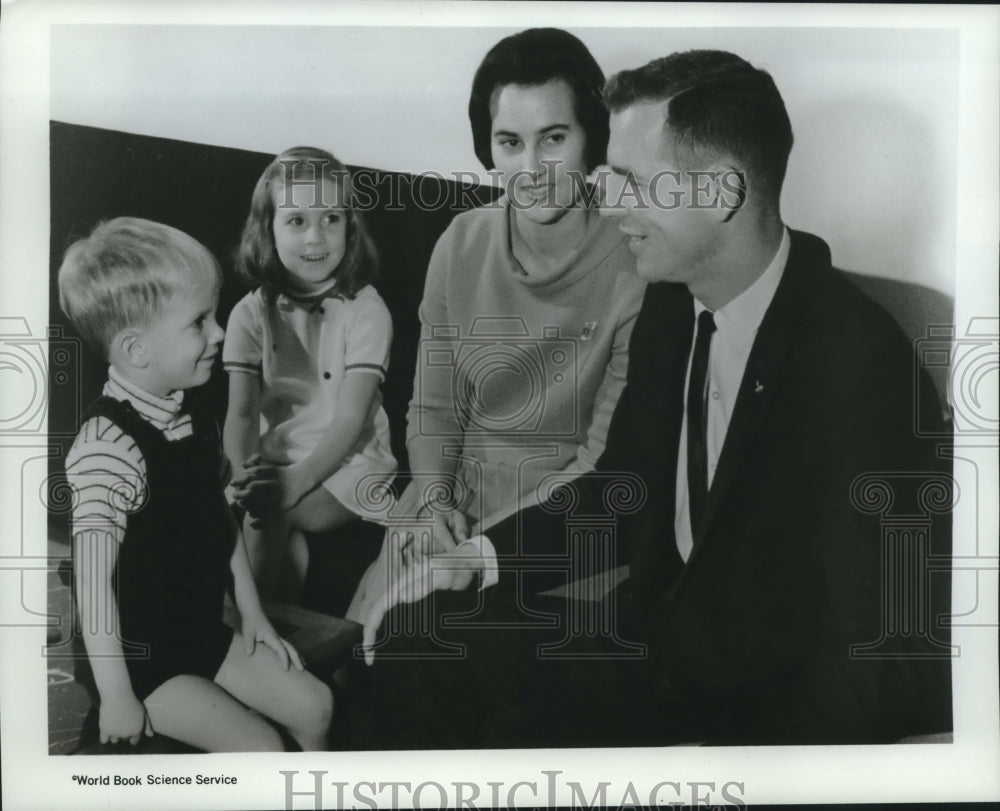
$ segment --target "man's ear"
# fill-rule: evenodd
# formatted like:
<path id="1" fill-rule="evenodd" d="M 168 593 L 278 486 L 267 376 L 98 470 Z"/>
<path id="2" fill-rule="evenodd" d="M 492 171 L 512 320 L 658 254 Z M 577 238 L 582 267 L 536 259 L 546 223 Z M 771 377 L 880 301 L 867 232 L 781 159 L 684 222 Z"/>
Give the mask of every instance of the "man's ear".
<path id="1" fill-rule="evenodd" d="M 720 221 L 727 221 L 744 206 L 747 196 L 746 171 L 729 164 L 721 164 L 713 167 L 713 172 L 715 176 L 715 187 L 717 192 L 716 203 Z"/>
<path id="2" fill-rule="evenodd" d="M 135 327 L 127 327 L 118 332 L 112 340 L 109 353 L 111 358 L 134 368 L 145 368 L 149 363 L 147 348 L 145 344 L 143 332 Z"/>
<path id="3" fill-rule="evenodd" d="M 719 162 L 704 170 L 690 171 L 692 208 L 704 211 L 718 222 L 727 222 L 742 205 L 745 198 L 742 174 L 730 164 Z"/>

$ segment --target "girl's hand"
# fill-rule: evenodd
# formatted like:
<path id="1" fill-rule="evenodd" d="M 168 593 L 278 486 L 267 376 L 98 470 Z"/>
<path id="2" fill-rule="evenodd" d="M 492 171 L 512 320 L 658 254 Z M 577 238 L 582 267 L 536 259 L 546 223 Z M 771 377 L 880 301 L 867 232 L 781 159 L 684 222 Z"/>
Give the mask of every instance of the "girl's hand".
<path id="1" fill-rule="evenodd" d="M 238 467 L 234 466 L 233 469 L 230 484 L 237 491 L 245 490 L 254 477 L 254 469 L 259 466 L 266 465 L 259 453 L 254 453 L 249 457 Z"/>
<path id="2" fill-rule="evenodd" d="M 263 461 L 259 454 L 255 454 L 245 461 L 241 476 L 233 478 L 231 483 L 235 500 L 241 506 L 255 519 L 265 518 L 269 514 L 280 509 L 279 505 L 281 501 L 280 466 Z"/>
<path id="3" fill-rule="evenodd" d="M 245 651 L 248 656 L 254 655 L 257 642 L 261 643 L 274 651 L 285 670 L 293 665 L 297 671 L 302 671 L 304 667 L 300 656 L 294 646 L 286 640 L 278 635 L 268 619 L 261 612 L 260 616 L 246 618 L 243 622 L 243 632 Z"/>
<path id="4" fill-rule="evenodd" d="M 99 721 L 100 743 L 117 743 L 126 740 L 132 745 L 138 744 L 143 734 L 152 737 L 154 733 L 144 705 L 129 691 L 128 696 L 120 697 L 105 701 L 101 701 L 99 711 Z"/>
<path id="5" fill-rule="evenodd" d="M 313 483 L 308 480 L 301 466 L 295 464 L 284 466 L 263 462 L 257 454 L 247 460 L 244 466 L 244 476 L 233 480 L 234 494 L 236 501 L 248 511 L 253 518 L 265 518 L 269 513 L 284 511 L 292 508 L 315 487 Z"/>

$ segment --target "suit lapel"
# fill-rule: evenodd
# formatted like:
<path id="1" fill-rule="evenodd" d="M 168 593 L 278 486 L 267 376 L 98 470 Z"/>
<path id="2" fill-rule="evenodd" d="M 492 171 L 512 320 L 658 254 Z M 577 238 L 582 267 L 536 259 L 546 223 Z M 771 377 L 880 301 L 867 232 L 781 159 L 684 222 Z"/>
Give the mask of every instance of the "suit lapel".
<path id="1" fill-rule="evenodd" d="M 706 514 L 701 536 L 708 530 L 736 475 L 750 445 L 757 434 L 760 426 L 770 406 L 779 381 L 780 367 L 789 347 L 788 334 L 772 328 L 766 330 L 763 322 L 749 357 L 706 504 Z M 700 538 L 695 538 L 696 549 Z"/>
<path id="2" fill-rule="evenodd" d="M 747 451 L 758 432 L 781 382 L 781 367 L 791 345 L 808 299 L 807 281 L 810 266 L 824 259 L 829 264 L 829 254 L 825 244 L 810 235 L 791 232 L 792 242 L 788 261 L 781 281 L 759 328 L 751 350 L 706 504 L 706 514 L 701 533 L 694 540 L 693 559 L 698 552 L 701 540 L 708 534 L 746 455 Z"/>
<path id="3" fill-rule="evenodd" d="M 656 465 L 661 468 L 665 459 L 677 460 L 680 436 L 684 413 L 684 399 L 683 395 L 694 331 L 694 311 L 693 298 L 684 286 L 671 284 L 669 305 L 665 312 L 664 322 L 670 326 L 662 333 L 662 340 L 656 350 L 660 354 L 658 376 L 664 386 L 659 402 L 661 411 L 655 418 L 663 426 L 662 458 L 657 460 Z M 674 483 L 676 476 L 676 460 L 669 470 L 663 471 L 669 481 Z M 664 496 L 674 506 L 675 492 L 673 487 Z"/>
<path id="4" fill-rule="evenodd" d="M 684 286 L 678 285 L 664 286 L 663 326 L 659 332 L 658 340 L 653 350 L 657 354 L 658 377 L 665 387 L 659 399 L 664 410 L 658 417 L 666 420 L 668 435 L 675 438 L 679 436 L 684 406 L 683 391 L 693 339 L 694 325 L 694 311 L 693 298 Z"/>
<path id="5" fill-rule="evenodd" d="M 642 435 L 641 427 L 645 426 L 657 437 L 670 437 L 678 434 L 683 412 L 683 388 L 692 341 L 694 320 L 692 296 L 683 285 L 671 283 L 656 283 L 648 286 L 642 308 L 630 342 L 628 382 L 631 396 L 636 399 L 636 410 L 631 416 L 638 422 L 630 427 L 634 433 Z M 644 437 L 642 444 L 648 445 Z"/>
<path id="6" fill-rule="evenodd" d="M 681 564 L 673 534 L 678 446 L 684 406 L 683 390 L 694 327 L 693 299 L 686 287 L 675 283 L 656 283 L 648 286 L 642 309 L 633 332 L 629 356 L 628 398 L 633 401 L 624 430 L 631 439 L 630 456 L 621 462 L 644 479 L 650 498 L 648 508 L 627 519 L 636 542 L 631 546 L 632 584 L 639 593 L 657 593 L 663 586 L 664 578 L 671 579 Z"/>

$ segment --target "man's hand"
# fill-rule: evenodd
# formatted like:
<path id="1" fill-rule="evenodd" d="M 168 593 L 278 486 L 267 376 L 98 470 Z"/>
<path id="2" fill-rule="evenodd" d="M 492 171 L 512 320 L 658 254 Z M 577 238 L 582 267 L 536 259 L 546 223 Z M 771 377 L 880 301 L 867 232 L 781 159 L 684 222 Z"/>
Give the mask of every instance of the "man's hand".
<path id="1" fill-rule="evenodd" d="M 464 590 L 469 586 L 476 571 L 482 567 L 479 550 L 473 543 L 454 547 L 451 551 L 426 557 L 420 565 L 406 565 L 399 578 L 393 581 L 387 592 L 379 597 L 369 608 L 364 622 L 363 645 L 366 664 L 371 665 L 374 659 L 374 644 L 378 630 L 386 614 L 397 604 L 418 602 L 435 590 Z"/>
<path id="2" fill-rule="evenodd" d="M 393 526 L 386 531 L 386 539 L 390 579 L 395 580 L 406 567 L 420 566 L 432 555 L 450 552 L 456 545 L 469 538 L 468 522 L 464 514 L 457 509 L 446 513 L 434 512 L 433 518 L 408 524 Z"/>
<path id="3" fill-rule="evenodd" d="M 418 562 L 429 555 L 448 551 L 456 545 L 469 538 L 469 525 L 467 517 L 456 507 L 448 508 L 445 502 L 435 497 L 429 503 L 422 500 L 431 488 L 427 485 L 420 487 L 412 480 L 399 497 L 390 515 L 398 522 L 386 534 L 386 549 L 390 571 Z"/>
<path id="4" fill-rule="evenodd" d="M 458 509 L 454 509 L 444 514 L 437 514 L 436 517 L 442 518 L 455 543 L 461 543 L 470 538 L 470 530 L 467 516 Z"/>

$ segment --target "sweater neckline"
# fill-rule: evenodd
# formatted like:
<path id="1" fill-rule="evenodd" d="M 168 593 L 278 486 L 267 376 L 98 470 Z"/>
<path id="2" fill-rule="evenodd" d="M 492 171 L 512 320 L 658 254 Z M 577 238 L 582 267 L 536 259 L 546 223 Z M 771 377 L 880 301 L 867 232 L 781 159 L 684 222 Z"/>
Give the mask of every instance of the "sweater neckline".
<path id="1" fill-rule="evenodd" d="M 563 289 L 589 274 L 623 241 L 624 237 L 614 223 L 598 215 L 596 205 L 591 206 L 593 216 L 588 218 L 587 229 L 584 239 L 569 253 L 564 262 L 545 272 L 528 274 L 513 253 L 513 223 L 514 211 L 509 199 L 504 196 L 504 216 L 497 219 L 498 227 L 502 230 L 500 242 L 503 246 L 508 272 L 519 283 L 539 291 L 554 291 Z"/>

